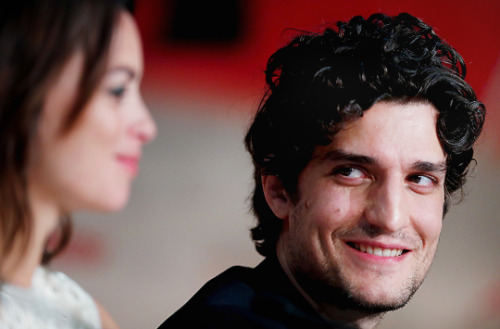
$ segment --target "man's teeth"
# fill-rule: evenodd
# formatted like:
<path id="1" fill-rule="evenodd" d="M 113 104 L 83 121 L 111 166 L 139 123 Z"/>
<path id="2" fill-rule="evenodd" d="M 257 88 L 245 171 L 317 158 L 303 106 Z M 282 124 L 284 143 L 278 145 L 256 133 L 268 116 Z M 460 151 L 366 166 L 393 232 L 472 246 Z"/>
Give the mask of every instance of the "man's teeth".
<path id="1" fill-rule="evenodd" d="M 367 246 L 360 244 L 354 244 L 355 248 L 360 251 L 366 253 L 373 255 L 384 257 L 395 257 L 399 256 L 403 253 L 403 249 L 385 249 L 378 247 Z"/>

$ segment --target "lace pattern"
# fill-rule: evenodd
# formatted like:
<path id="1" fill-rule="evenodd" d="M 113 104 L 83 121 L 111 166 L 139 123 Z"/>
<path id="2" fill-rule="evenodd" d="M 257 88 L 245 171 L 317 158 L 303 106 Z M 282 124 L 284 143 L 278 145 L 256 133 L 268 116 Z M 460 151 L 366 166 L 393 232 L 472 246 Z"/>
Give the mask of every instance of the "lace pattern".
<path id="1" fill-rule="evenodd" d="M 0 291 L 0 329 L 102 329 L 98 310 L 93 298 L 75 282 L 63 273 L 50 270 L 46 268 L 40 267 L 35 271 L 30 289 L 2 283 Z"/>

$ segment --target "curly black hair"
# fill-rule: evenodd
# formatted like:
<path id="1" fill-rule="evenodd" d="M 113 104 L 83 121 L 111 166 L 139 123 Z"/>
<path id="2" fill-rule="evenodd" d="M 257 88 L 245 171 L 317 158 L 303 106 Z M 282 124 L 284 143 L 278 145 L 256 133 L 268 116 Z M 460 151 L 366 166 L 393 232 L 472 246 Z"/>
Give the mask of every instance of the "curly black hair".
<path id="1" fill-rule="evenodd" d="M 357 119 L 378 101 L 408 102 L 413 101 L 429 102 L 438 110 L 437 129 L 438 137 L 447 156 L 444 213 L 448 208 L 451 195 L 464 186 L 468 167 L 473 159 L 473 145 L 481 132 L 485 116 L 485 106 L 477 100 L 474 90 L 465 80 L 466 66 L 460 54 L 434 32 L 432 28 L 419 19 L 407 13 L 391 17 L 377 12 L 366 19 L 360 16 L 353 17 L 349 22 L 337 22 L 336 28 L 328 27 L 321 33 L 301 33 L 270 57 L 265 70 L 267 90 L 245 138 L 245 145 L 253 159 L 255 188 L 252 197 L 252 206 L 259 223 L 250 231 L 258 252 L 264 256 L 273 255 L 283 222 L 275 216 L 265 200 L 262 188 L 261 175 L 277 175 L 290 195 L 296 193 L 297 178 L 309 161 L 316 146 L 328 145 L 346 122 Z"/>

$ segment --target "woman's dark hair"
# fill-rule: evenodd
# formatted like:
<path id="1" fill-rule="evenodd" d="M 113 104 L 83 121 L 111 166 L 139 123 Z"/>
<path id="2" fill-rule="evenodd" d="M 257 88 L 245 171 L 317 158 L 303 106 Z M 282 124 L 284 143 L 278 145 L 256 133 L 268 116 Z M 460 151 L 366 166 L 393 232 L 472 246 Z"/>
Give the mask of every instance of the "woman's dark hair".
<path id="1" fill-rule="evenodd" d="M 314 147 L 329 144 L 345 123 L 358 118 L 375 103 L 381 101 L 408 102 L 428 102 L 438 110 L 437 129 L 438 137 L 447 156 L 447 171 L 445 181 L 445 197 L 444 212 L 446 213 L 452 193 L 461 189 L 465 181 L 468 166 L 473 159 L 473 145 L 481 132 L 485 115 L 484 105 L 478 101 L 472 88 L 465 80 L 466 66 L 460 54 L 435 34 L 431 27 L 409 14 L 403 13 L 391 18 L 383 14 L 373 14 L 368 19 L 358 16 L 347 22 L 338 22 L 335 28 L 327 28 L 321 33 L 302 33 L 272 55 L 267 63 L 266 74 L 267 91 L 262 100 L 255 118 L 246 135 L 245 144 L 253 159 L 255 187 L 252 198 L 252 206 L 259 223 L 251 230 L 258 252 L 265 256 L 273 254 L 282 226 L 282 221 L 275 216 L 265 200 L 262 187 L 261 175 L 277 175 L 290 195 L 295 196 L 298 176 L 310 160 Z"/>
<path id="2" fill-rule="evenodd" d="M 120 11 L 124 10 L 133 11 L 132 1 L 105 0 L 21 0 L 19 1 L 2 1 L 0 5 L 0 180 L 0 266 L 18 242 L 23 249 L 29 240 L 33 222 L 27 190 L 27 169 L 30 152 L 37 130 L 40 113 L 43 107 L 47 93 L 71 57 L 78 51 L 83 54 L 84 60 L 78 90 L 78 94 L 65 120 L 64 132 L 69 131 L 78 119 L 85 105 L 97 87 L 105 72 L 113 30 L 117 23 Z M 42 262 L 46 263 L 56 254 L 63 250 L 71 236 L 71 221 L 66 217 L 61 219 L 60 238 L 54 249 L 45 251 Z"/>

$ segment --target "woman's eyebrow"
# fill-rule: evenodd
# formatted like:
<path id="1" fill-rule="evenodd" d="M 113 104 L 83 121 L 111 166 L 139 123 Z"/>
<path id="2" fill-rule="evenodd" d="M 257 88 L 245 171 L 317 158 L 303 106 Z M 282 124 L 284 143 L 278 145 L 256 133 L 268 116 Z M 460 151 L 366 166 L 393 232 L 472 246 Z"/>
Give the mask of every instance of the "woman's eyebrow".
<path id="1" fill-rule="evenodd" d="M 117 66 L 109 69 L 107 73 L 110 74 L 124 73 L 127 74 L 130 79 L 132 79 L 136 76 L 136 72 L 128 67 L 126 66 Z"/>

